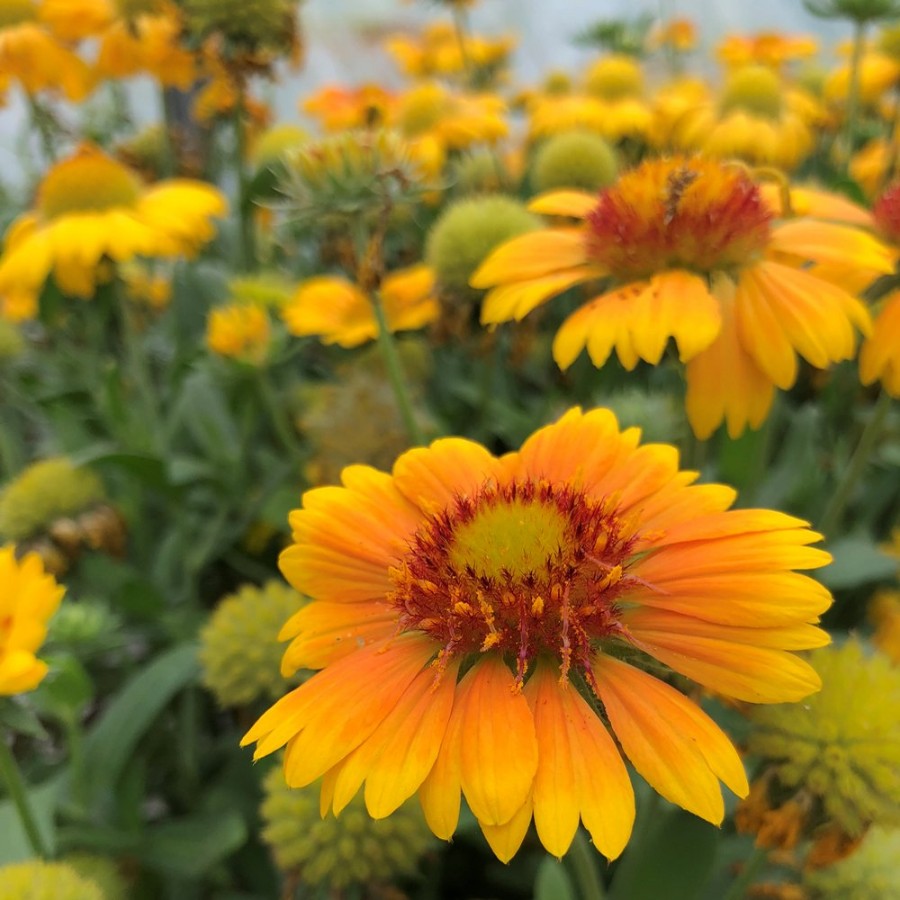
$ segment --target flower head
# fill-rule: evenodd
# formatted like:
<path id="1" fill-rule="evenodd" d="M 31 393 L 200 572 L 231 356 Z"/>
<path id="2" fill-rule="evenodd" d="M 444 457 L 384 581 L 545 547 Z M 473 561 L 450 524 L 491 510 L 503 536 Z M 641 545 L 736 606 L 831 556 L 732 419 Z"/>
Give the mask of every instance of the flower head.
<path id="1" fill-rule="evenodd" d="M 861 349 L 859 363 L 860 379 L 863 384 L 870 384 L 877 380 L 881 381 L 886 391 L 892 396 L 900 397 L 900 291 L 893 290 L 880 300 L 880 309 L 876 318 L 871 336 L 865 341 Z M 893 184 L 875 203 L 873 213 L 877 229 L 894 247 L 900 248 L 900 184 Z"/>
<path id="2" fill-rule="evenodd" d="M 552 136 L 541 145 L 534 157 L 531 176 L 532 185 L 539 192 L 565 188 L 588 190 L 600 190 L 614 181 L 617 175 L 618 165 L 616 154 L 607 142 L 598 135 L 580 131 L 568 131 Z"/>
<path id="3" fill-rule="evenodd" d="M 754 727 L 749 736 L 749 750 L 765 758 L 779 791 L 801 792 L 812 799 L 807 816 L 814 821 L 817 817 L 831 821 L 852 837 L 860 835 L 871 823 L 897 827 L 900 823 L 900 783 L 895 775 L 900 764 L 900 724 L 895 713 L 900 701 L 900 672 L 884 655 L 867 653 L 860 643 L 853 639 L 840 648 L 826 648 L 813 654 L 810 661 L 822 679 L 823 690 L 799 706 L 772 706 L 755 708 L 750 715 Z"/>
<path id="4" fill-rule="evenodd" d="M 77 467 L 66 457 L 52 457 L 32 464 L 5 486 L 0 496 L 0 536 L 12 540 L 21 541 L 49 528 L 55 520 L 76 515 L 104 500 L 105 496 L 103 485 L 95 474 L 87 468 Z"/>
<path id="5" fill-rule="evenodd" d="M 465 300 L 477 296 L 478 292 L 469 287 L 469 279 L 492 250 L 512 237 L 536 230 L 541 221 L 526 209 L 521 202 L 507 195 L 494 194 L 464 198 L 447 206 L 433 224 L 426 238 L 425 259 L 433 271 L 440 291 L 443 295 Z"/>
<path id="6" fill-rule="evenodd" d="M 318 335 L 323 343 L 349 348 L 357 346 L 378 337 L 378 324 L 370 298 L 359 287 L 343 277 L 326 275 L 313 278 L 302 283 L 292 298 L 285 303 L 280 311 L 289 332 L 296 337 Z M 437 318 L 439 310 L 434 294 L 434 276 L 427 266 L 419 265 L 388 274 L 382 281 L 380 292 L 388 327 L 391 331 L 416 330 L 424 327 Z"/>
<path id="7" fill-rule="evenodd" d="M 269 316 L 266 310 L 258 305 L 237 302 L 220 306 L 210 311 L 207 322 L 206 343 L 214 353 L 252 363 L 263 362 L 269 349 L 271 330 Z"/>
<path id="8" fill-rule="evenodd" d="M 0 881 L 4 889 L 4 897 L 8 900 L 106 900 L 99 886 L 91 880 L 79 874 L 75 868 L 63 862 L 49 862 L 42 860 L 30 860 L 25 862 L 17 863 L 0 867 Z"/>
<path id="9" fill-rule="evenodd" d="M 822 566 L 829 555 L 808 545 L 819 538 L 797 519 L 764 510 L 727 511 L 735 495 L 723 485 L 690 486 L 697 473 L 680 472 L 674 447 L 639 444 L 636 429 L 620 433 L 612 413 L 574 409 L 501 459 L 469 440 L 446 439 L 402 455 L 389 475 L 364 466 L 345 468 L 341 486 L 311 490 L 291 517 L 294 543 L 280 558 L 284 575 L 314 600 L 285 625 L 284 671 L 304 666 L 323 670 L 273 706 L 244 737 L 261 757 L 288 743 L 284 769 L 289 785 L 303 787 L 323 775 L 322 804 L 338 814 L 365 783 L 366 807 L 374 818 L 386 817 L 417 791 L 431 830 L 448 839 L 456 828 L 462 791 L 497 856 L 506 861 L 515 853 L 533 816 L 539 837 L 553 855 L 564 855 L 581 818 L 600 851 L 611 858 L 622 852 L 630 834 L 635 806 L 627 772 L 596 704 L 636 768 L 663 796 L 715 823 L 725 815 L 718 779 L 742 796 L 748 788 L 739 758 L 726 737 L 698 707 L 663 681 L 641 669 L 649 659 L 728 695 L 763 704 L 799 699 L 818 688 L 818 677 L 788 650 L 820 645 L 828 637 L 812 624 L 830 601 L 825 589 L 791 569 Z"/>
<path id="10" fill-rule="evenodd" d="M 264 824 L 262 835 L 264 842 L 269 845 L 279 868 L 284 871 L 297 871 L 302 882 L 312 888 L 324 886 L 336 891 L 355 885 L 370 886 L 374 883 L 388 883 L 414 874 L 421 858 L 434 841 L 416 804 L 407 803 L 385 819 L 373 820 L 367 815 L 361 797 L 353 800 L 339 818 L 327 811 L 321 815 L 318 784 L 299 790 L 288 788 L 281 767 L 273 767 L 264 779 L 264 798 L 260 809 Z"/>
<path id="11" fill-rule="evenodd" d="M 805 872 L 803 882 L 813 900 L 889 900 L 900 900 L 900 830 L 875 827 L 869 831 L 858 848 L 848 857 L 830 866 Z"/>
<path id="12" fill-rule="evenodd" d="M 497 248 L 470 280 L 474 287 L 491 289 L 482 306 L 482 322 L 489 325 L 523 317 L 551 297 L 579 284 L 604 280 L 605 286 L 562 324 L 553 344 L 554 359 L 566 369 L 586 346 L 593 363 L 600 368 L 615 348 L 622 365 L 631 370 L 641 359 L 657 365 L 670 337 L 675 339 L 681 361 L 687 363 L 687 410 L 695 434 L 706 438 L 724 420 L 732 437 L 763 422 L 770 408 L 775 386 L 785 389 L 795 384 L 798 354 L 820 369 L 855 353 L 855 328 L 869 330 L 868 310 L 848 292 L 807 269 L 810 262 L 827 263 L 840 273 L 863 267 L 881 273 L 893 270 L 890 251 L 867 233 L 845 225 L 800 218 L 776 222 L 757 185 L 743 167 L 700 158 L 676 157 L 646 161 L 596 196 L 566 190 L 540 197 L 531 204 L 534 211 L 579 219 L 580 225 L 544 229 L 518 237 Z"/>
<path id="13" fill-rule="evenodd" d="M 210 185 L 187 179 L 164 181 L 146 189 L 135 173 L 94 146 L 84 144 L 71 156 L 52 167 L 38 189 L 36 209 L 18 218 L 9 228 L 0 262 L 0 293 L 11 288 L 38 292 L 51 274 L 63 292 L 78 297 L 92 297 L 100 276 L 101 263 L 107 258 L 119 264 L 137 256 L 156 257 L 190 256 L 215 235 L 210 219 L 225 213 L 225 198 Z"/>
<path id="14" fill-rule="evenodd" d="M 280 670 L 281 646 L 278 639 L 282 625 L 302 607 L 305 599 L 289 586 L 273 580 L 260 587 L 248 584 L 219 602 L 200 634 L 200 657 L 203 683 L 211 691 L 222 706 L 244 705 L 261 698 L 272 700 L 283 692 L 287 683 Z"/>
<path id="15" fill-rule="evenodd" d="M 45 573 L 41 560 L 36 554 L 28 554 L 17 560 L 14 545 L 0 546 L 0 583 L 3 587 L 0 597 L 0 696 L 33 690 L 48 672 L 47 664 L 36 658 L 35 654 L 46 636 L 48 621 L 58 607 L 64 592 L 51 575 Z"/>
<path id="16" fill-rule="evenodd" d="M 57 33 L 49 22 L 42 21 L 42 6 L 35 0 L 4 0 L 0 5 L 0 85 L 11 79 L 17 81 L 25 92 L 32 95 L 45 90 L 60 91 L 68 100 L 76 102 L 83 100 L 94 88 L 94 78 L 88 66 L 68 45 L 68 38 Z M 86 3 L 74 0 L 70 5 L 83 12 Z"/>

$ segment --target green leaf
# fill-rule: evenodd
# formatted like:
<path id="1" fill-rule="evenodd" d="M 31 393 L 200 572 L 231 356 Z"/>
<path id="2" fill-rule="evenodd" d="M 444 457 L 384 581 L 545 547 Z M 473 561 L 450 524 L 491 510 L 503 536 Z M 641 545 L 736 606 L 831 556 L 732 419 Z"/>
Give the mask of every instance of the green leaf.
<path id="1" fill-rule="evenodd" d="M 60 720 L 71 722 L 76 720 L 84 708 L 94 695 L 94 685 L 87 671 L 77 658 L 69 654 L 60 654 L 45 658 L 50 667 L 47 675 L 32 695 L 36 707 L 43 712 Z"/>
<path id="2" fill-rule="evenodd" d="M 242 443 L 241 437 L 227 405 L 220 386 L 214 379 L 209 370 L 198 368 L 185 379 L 173 419 L 193 440 L 205 457 L 232 467 L 239 461 Z"/>
<path id="3" fill-rule="evenodd" d="M 248 838 L 248 831 L 245 823 L 239 812 L 206 813 L 160 824 L 146 831 L 138 855 L 146 865 L 172 875 L 187 878 L 197 878 L 242 846 Z"/>
<path id="4" fill-rule="evenodd" d="M 825 548 L 833 555 L 833 562 L 816 573 L 820 581 L 832 590 L 852 588 L 873 582 L 895 578 L 898 568 L 898 561 L 886 555 L 870 537 L 863 535 L 851 535 L 832 542 Z"/>
<path id="5" fill-rule="evenodd" d="M 563 864 L 551 856 L 547 856 L 539 866 L 535 881 L 534 900 L 576 900 L 576 895 L 570 878 Z"/>
<path id="6" fill-rule="evenodd" d="M 673 809 L 661 814 L 659 824 L 642 840 L 627 849 L 614 879 L 610 896 L 615 900 L 658 900 L 663 897 L 667 900 L 696 900 L 713 872 L 720 831 L 713 826 L 682 810 Z"/>
<path id="7" fill-rule="evenodd" d="M 115 695 L 99 721 L 87 736 L 85 778 L 87 795 L 97 804 L 105 795 L 114 790 L 121 773 L 142 737 L 175 694 L 196 679 L 199 669 L 196 645 L 184 644 L 170 649 L 152 660 L 134 675 Z"/>
<path id="8" fill-rule="evenodd" d="M 0 861 L 0 865 L 31 859 L 35 855 L 27 836 L 23 829 L 16 809 L 11 800 L 0 801 Z M 54 852 L 56 845 L 54 815 L 58 799 L 64 780 L 60 775 L 55 777 L 28 791 L 28 800 L 38 828 L 43 838 L 44 845 Z"/>
<path id="9" fill-rule="evenodd" d="M 46 739 L 48 735 L 34 710 L 11 697 L 0 697 L 0 733 L 6 731 L 42 740 Z"/>

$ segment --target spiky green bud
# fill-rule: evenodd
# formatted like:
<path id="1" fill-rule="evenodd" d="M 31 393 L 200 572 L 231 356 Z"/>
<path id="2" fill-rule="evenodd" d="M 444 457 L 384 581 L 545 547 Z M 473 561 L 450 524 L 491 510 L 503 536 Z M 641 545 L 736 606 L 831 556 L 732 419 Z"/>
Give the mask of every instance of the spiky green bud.
<path id="1" fill-rule="evenodd" d="M 320 786 L 317 782 L 305 788 L 291 789 L 286 785 L 281 765 L 269 770 L 264 780 L 264 799 L 260 810 L 265 825 L 261 836 L 271 849 L 278 867 L 284 871 L 296 871 L 303 882 L 311 888 L 324 887 L 337 891 L 353 886 L 369 886 L 411 876 L 416 872 L 420 858 L 435 843 L 417 801 L 408 801 L 389 817 L 376 820 L 368 816 L 362 794 L 358 794 L 336 818 L 330 811 L 323 819 L 319 805 Z"/>
<path id="2" fill-rule="evenodd" d="M 283 625 L 305 602 L 303 597 L 288 585 L 273 579 L 261 587 L 246 585 L 221 600 L 200 633 L 200 656 L 203 683 L 215 696 L 222 706 L 242 706 L 261 698 L 274 699 L 285 693 L 290 684 L 281 675 L 280 664 L 286 646 L 277 639 Z"/>
<path id="3" fill-rule="evenodd" d="M 809 658 L 824 683 L 821 691 L 805 699 L 803 703 L 753 707 L 749 715 L 754 727 L 749 737 L 748 750 L 767 759 L 782 787 L 804 790 L 818 800 L 825 816 L 852 836 L 861 834 L 869 825 L 900 826 L 900 722 L 900 671 L 882 654 L 866 651 L 858 640 L 850 640 L 840 648 L 830 647 L 814 652 Z"/>
<path id="4" fill-rule="evenodd" d="M 873 828 L 865 837 L 861 845 L 849 856 L 828 867 L 807 872 L 804 877 L 804 884 L 813 900 L 900 900 L 900 830 Z"/>

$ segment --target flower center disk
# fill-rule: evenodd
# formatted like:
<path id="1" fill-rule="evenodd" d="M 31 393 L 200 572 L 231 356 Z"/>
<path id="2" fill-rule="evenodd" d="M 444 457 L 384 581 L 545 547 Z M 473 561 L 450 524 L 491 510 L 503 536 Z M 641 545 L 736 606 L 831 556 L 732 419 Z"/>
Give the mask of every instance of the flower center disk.
<path id="1" fill-rule="evenodd" d="M 769 239 L 771 215 L 764 204 L 758 187 L 741 168 L 735 165 L 696 158 L 671 158 L 648 161 L 620 177 L 615 184 L 601 193 L 596 206 L 588 216 L 586 238 L 588 255 L 622 280 L 648 277 L 667 268 L 683 268 L 703 274 L 734 268 L 752 262 L 763 251 Z"/>
<path id="2" fill-rule="evenodd" d="M 78 154 L 56 165 L 45 177 L 39 190 L 37 206 L 43 218 L 50 220 L 69 214 L 100 212 L 119 207 L 133 207 L 141 196 L 141 183 L 138 177 L 119 162 L 92 148 L 83 148 Z"/>
<path id="3" fill-rule="evenodd" d="M 598 641 L 619 632 L 617 603 L 633 580 L 625 571 L 637 536 L 613 511 L 613 505 L 587 499 L 583 492 L 546 482 L 522 481 L 500 487 L 486 486 L 471 497 L 458 497 L 449 508 L 431 517 L 415 534 L 401 563 L 390 571 L 394 587 L 388 596 L 399 612 L 401 629 L 423 631 L 442 643 L 444 657 L 494 650 L 515 659 L 520 684 L 531 662 L 541 652 L 556 656 L 564 677 L 573 665 L 587 674 L 590 654 Z"/>

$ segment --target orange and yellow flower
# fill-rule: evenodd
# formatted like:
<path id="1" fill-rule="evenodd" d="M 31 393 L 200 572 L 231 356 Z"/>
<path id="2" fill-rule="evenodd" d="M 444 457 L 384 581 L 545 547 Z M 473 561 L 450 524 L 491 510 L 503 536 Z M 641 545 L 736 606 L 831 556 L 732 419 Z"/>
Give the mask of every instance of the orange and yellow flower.
<path id="1" fill-rule="evenodd" d="M 231 303 L 213 309 L 208 316 L 206 338 L 207 345 L 214 353 L 252 363 L 258 363 L 264 360 L 270 344 L 271 330 L 268 313 L 262 306 L 244 303 Z"/>
<path id="2" fill-rule="evenodd" d="M 428 26 L 420 36 L 397 34 L 387 40 L 385 47 L 404 74 L 413 77 L 453 76 L 467 73 L 469 67 L 482 71 L 498 69 L 506 63 L 515 45 L 515 40 L 507 35 L 493 39 L 473 34 L 466 35 L 461 39 L 453 25 L 441 21 Z"/>
<path id="3" fill-rule="evenodd" d="M 4 0 L 0 5 L 0 82 L 17 81 L 25 92 L 32 95 L 44 90 L 59 91 L 70 101 L 82 101 L 93 89 L 95 81 L 89 66 L 77 56 L 66 37 L 62 37 L 53 30 L 52 25 L 42 21 L 41 8 L 37 0 Z M 91 0 L 73 0 L 73 5 L 81 12 L 89 12 Z"/>
<path id="4" fill-rule="evenodd" d="M 717 55 L 720 61 L 732 68 L 754 63 L 762 64 L 777 69 L 782 68 L 785 64 L 812 57 L 818 52 L 818 42 L 810 35 L 789 35 L 776 32 L 760 32 L 754 35 L 729 35 L 717 46 Z"/>
<path id="5" fill-rule="evenodd" d="M 331 85 L 324 86 L 304 99 L 301 107 L 303 111 L 319 121 L 324 129 L 329 132 L 343 131 L 384 125 L 388 117 L 388 113 L 395 101 L 394 94 L 378 84 L 369 83 L 353 88 Z"/>
<path id="6" fill-rule="evenodd" d="M 760 704 L 799 700 L 820 687 L 815 671 L 790 651 L 827 644 L 828 636 L 814 625 L 831 600 L 823 586 L 792 569 L 816 568 L 830 560 L 804 522 L 777 512 L 729 509 L 736 495 L 725 485 L 692 485 L 697 473 L 680 471 L 675 447 L 640 443 L 637 428 L 620 432 L 612 412 L 573 410 L 529 438 L 520 450 L 497 459 L 479 444 L 451 437 L 401 455 L 389 475 L 361 465 L 343 470 L 343 486 L 311 489 L 291 517 L 294 543 L 280 557 L 283 574 L 313 601 L 285 624 L 280 636 L 293 639 L 282 662 L 284 673 L 302 667 L 323 670 L 271 707 L 245 736 L 261 758 L 286 744 L 285 775 L 290 786 L 304 786 L 323 776 L 321 807 L 339 813 L 363 785 L 369 814 L 384 818 L 415 792 L 436 835 L 448 840 L 457 826 L 462 792 L 498 858 L 513 857 L 533 817 L 543 845 L 557 857 L 565 854 L 581 820 L 601 853 L 614 859 L 629 841 L 635 802 L 626 770 L 606 722 L 635 768 L 665 798 L 716 824 L 725 816 L 719 780 L 743 797 L 749 789 L 741 761 L 726 736 L 701 709 L 660 677 L 662 665 L 724 694 Z"/>
<path id="7" fill-rule="evenodd" d="M 46 675 L 48 668 L 46 663 L 36 658 L 35 654 L 45 639 L 48 622 L 59 605 L 64 592 L 52 576 L 46 573 L 40 558 L 36 553 L 28 553 L 20 560 L 16 558 L 14 545 L 0 546 L 0 674 L 0 697 L 33 690 Z"/>
<path id="8" fill-rule="evenodd" d="M 550 298 L 580 283 L 602 280 L 605 285 L 563 323 L 554 341 L 554 359 L 565 370 L 586 346 L 594 365 L 601 367 L 615 348 L 622 365 L 631 370 L 642 360 L 657 365 L 671 337 L 675 339 L 681 361 L 686 363 L 688 418 L 697 436 L 706 438 L 725 420 L 732 437 L 765 421 L 776 387 L 787 389 L 794 384 L 798 371 L 797 354 L 819 368 L 854 356 L 856 327 L 865 332 L 871 327 L 867 309 L 846 290 L 806 270 L 810 263 L 822 263 L 839 272 L 858 267 L 884 273 L 893 270 L 891 251 L 870 235 L 847 225 L 800 218 L 777 221 L 744 168 L 699 158 L 673 158 L 644 162 L 598 196 L 569 191 L 545 195 L 532 203 L 533 211 L 581 219 L 580 225 L 550 228 L 518 237 L 496 249 L 471 279 L 472 286 L 491 289 L 482 307 L 482 322 L 491 325 L 523 317 Z"/>
<path id="9" fill-rule="evenodd" d="M 737 158 L 754 165 L 771 165 L 787 169 L 794 169 L 809 155 L 814 146 L 814 124 L 824 119 L 825 111 L 819 109 L 814 99 L 787 84 L 772 68 L 758 64 L 738 68 L 729 73 L 724 88 L 719 98 L 687 107 L 672 124 L 672 145 L 680 150 L 699 151 L 707 155 L 725 159 Z"/>
<path id="10" fill-rule="evenodd" d="M 284 304 L 280 311 L 289 332 L 295 336 L 318 336 L 323 344 L 336 344 L 345 348 L 355 347 L 378 337 L 378 324 L 371 300 L 363 290 L 345 277 L 326 275 L 313 278 L 301 284 L 293 297 Z M 440 309 L 435 294 L 434 273 L 426 266 L 422 264 L 388 274 L 381 283 L 380 294 L 389 331 L 416 330 L 425 327 L 439 316 Z"/>
<path id="11" fill-rule="evenodd" d="M 893 397 L 900 397 L 900 290 L 895 289 L 880 301 L 880 310 L 875 321 L 872 333 L 862 345 L 859 359 L 860 379 L 865 385 L 880 380 L 885 390 Z M 900 248 L 900 184 L 896 184 L 885 192 L 875 205 L 873 213 L 878 231 L 896 248 Z"/>
<path id="12" fill-rule="evenodd" d="M 227 202 L 219 191 L 206 183 L 186 179 L 163 181 L 146 188 L 136 174 L 94 146 L 86 144 L 48 171 L 38 190 L 36 208 L 20 216 L 8 229 L 0 262 L 0 293 L 37 293 L 51 274 L 64 294 L 88 299 L 94 294 L 105 260 L 121 263 L 137 257 L 168 257 L 191 256 L 215 235 L 211 218 L 225 214 Z"/>

